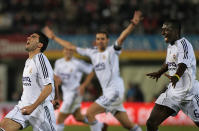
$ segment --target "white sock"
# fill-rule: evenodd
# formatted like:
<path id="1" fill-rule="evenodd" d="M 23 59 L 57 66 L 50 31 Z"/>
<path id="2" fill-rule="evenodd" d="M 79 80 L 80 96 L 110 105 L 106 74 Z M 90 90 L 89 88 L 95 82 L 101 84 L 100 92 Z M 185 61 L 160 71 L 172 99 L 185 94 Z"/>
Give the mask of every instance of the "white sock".
<path id="1" fill-rule="evenodd" d="M 96 123 L 92 125 L 90 125 L 90 127 L 91 131 L 101 131 L 102 127 L 103 127 L 103 123 L 100 122 L 96 120 Z"/>
<path id="2" fill-rule="evenodd" d="M 57 131 L 64 131 L 64 123 L 60 124 L 57 124 L 56 127 Z"/>
<path id="3" fill-rule="evenodd" d="M 131 131 L 142 131 L 141 127 L 136 124 L 135 124 L 132 129 L 129 130 Z"/>

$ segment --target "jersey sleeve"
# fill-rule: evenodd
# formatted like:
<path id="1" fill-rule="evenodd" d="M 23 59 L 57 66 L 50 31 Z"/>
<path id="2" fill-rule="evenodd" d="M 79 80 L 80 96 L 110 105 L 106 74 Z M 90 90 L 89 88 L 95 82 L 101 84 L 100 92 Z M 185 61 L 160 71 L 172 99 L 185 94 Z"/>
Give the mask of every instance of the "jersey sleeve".
<path id="1" fill-rule="evenodd" d="M 53 71 L 51 66 L 47 58 L 42 54 L 38 54 L 37 56 L 38 56 L 36 60 L 36 64 L 38 71 L 38 75 L 39 73 L 40 78 L 42 81 L 44 86 L 50 84 L 54 83 L 53 82 L 53 77 L 52 75 Z"/>
<path id="2" fill-rule="evenodd" d="M 87 74 L 91 73 L 93 69 L 93 66 L 92 65 L 85 62 L 81 60 L 78 62 L 79 67 L 79 71 Z"/>
<path id="3" fill-rule="evenodd" d="M 181 39 L 183 40 L 178 41 L 178 63 L 183 63 L 187 65 L 187 67 L 190 67 L 191 63 L 191 57 L 190 59 L 191 53 L 190 55 L 191 52 L 188 45 L 187 41 L 185 39 Z"/>
<path id="4" fill-rule="evenodd" d="M 77 47 L 77 53 L 83 56 L 87 56 L 90 57 L 91 55 L 91 49 L 87 48 L 83 48 Z"/>

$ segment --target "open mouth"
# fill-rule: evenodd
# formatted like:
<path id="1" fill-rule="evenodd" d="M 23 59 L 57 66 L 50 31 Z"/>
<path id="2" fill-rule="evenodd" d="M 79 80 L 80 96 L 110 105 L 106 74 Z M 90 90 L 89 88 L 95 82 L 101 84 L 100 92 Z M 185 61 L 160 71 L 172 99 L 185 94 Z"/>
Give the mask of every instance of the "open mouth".
<path id="1" fill-rule="evenodd" d="M 167 41 L 168 41 L 168 37 L 164 37 L 164 40 Z"/>
<path id="2" fill-rule="evenodd" d="M 27 41 L 26 45 L 27 45 L 31 44 Z"/>
<path id="3" fill-rule="evenodd" d="M 165 42 L 166 41 L 168 41 L 168 36 L 166 34 L 164 37 Z"/>

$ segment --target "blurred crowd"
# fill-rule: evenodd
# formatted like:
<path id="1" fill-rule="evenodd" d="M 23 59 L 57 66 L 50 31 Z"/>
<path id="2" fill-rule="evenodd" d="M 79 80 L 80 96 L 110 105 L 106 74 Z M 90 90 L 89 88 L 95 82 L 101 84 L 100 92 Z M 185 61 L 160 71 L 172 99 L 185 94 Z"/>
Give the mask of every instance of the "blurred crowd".
<path id="1" fill-rule="evenodd" d="M 184 33 L 189 34 L 195 34 L 199 33 L 199 25 L 196 23 L 199 19 L 199 0 L 0 0 L 0 34 L 11 33 L 26 33 L 41 29 L 45 25 L 53 26 L 52 27 L 62 33 L 73 34 L 89 34 L 95 32 L 98 28 L 103 28 L 107 29 L 109 33 L 115 34 L 120 33 L 129 22 L 129 21 L 132 16 L 135 9 L 141 9 L 144 13 L 145 18 L 143 22 L 135 32 L 141 34 L 143 33 L 148 34 L 155 34 L 159 32 L 162 21 L 168 18 L 175 18 L 181 20 L 186 27 L 184 30 Z"/>

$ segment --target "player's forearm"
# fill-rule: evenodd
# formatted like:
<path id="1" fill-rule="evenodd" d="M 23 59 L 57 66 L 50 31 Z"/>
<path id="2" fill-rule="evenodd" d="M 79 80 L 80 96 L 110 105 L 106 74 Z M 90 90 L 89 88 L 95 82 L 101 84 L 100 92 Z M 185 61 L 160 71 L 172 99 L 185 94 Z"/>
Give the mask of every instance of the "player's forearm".
<path id="1" fill-rule="evenodd" d="M 35 109 L 49 96 L 52 91 L 52 85 L 50 84 L 48 85 L 46 85 L 40 94 L 40 96 L 38 98 L 32 105 L 34 108 Z"/>
<path id="2" fill-rule="evenodd" d="M 92 73 L 88 74 L 85 80 L 82 84 L 85 88 L 89 83 L 90 83 L 94 76 L 94 72 L 90 72 Z"/>
<path id="3" fill-rule="evenodd" d="M 178 65 L 178 69 L 177 69 L 176 73 L 180 78 L 182 76 L 187 68 L 186 64 L 182 63 L 179 63 Z"/>
<path id="4" fill-rule="evenodd" d="M 168 65 L 164 63 L 161 68 L 158 72 L 158 73 L 162 75 L 164 73 L 168 71 Z"/>
<path id="5" fill-rule="evenodd" d="M 125 40 L 128 35 L 132 32 L 135 27 L 135 24 L 131 23 L 130 23 L 126 29 L 122 32 L 117 40 L 118 44 L 118 46 L 122 46 L 123 41 Z"/>
<path id="6" fill-rule="evenodd" d="M 54 36 L 52 39 L 62 46 L 68 49 L 70 49 L 76 51 L 76 46 L 72 44 L 72 43 L 67 41 L 60 38 L 55 35 Z"/>
<path id="7" fill-rule="evenodd" d="M 59 89 L 58 91 L 59 86 L 57 85 L 55 85 L 55 99 L 59 99 Z"/>
<path id="8" fill-rule="evenodd" d="M 59 95 L 60 97 L 59 92 L 59 86 L 61 83 L 58 77 L 59 76 L 54 75 L 54 79 L 55 87 L 55 99 L 59 99 Z"/>

